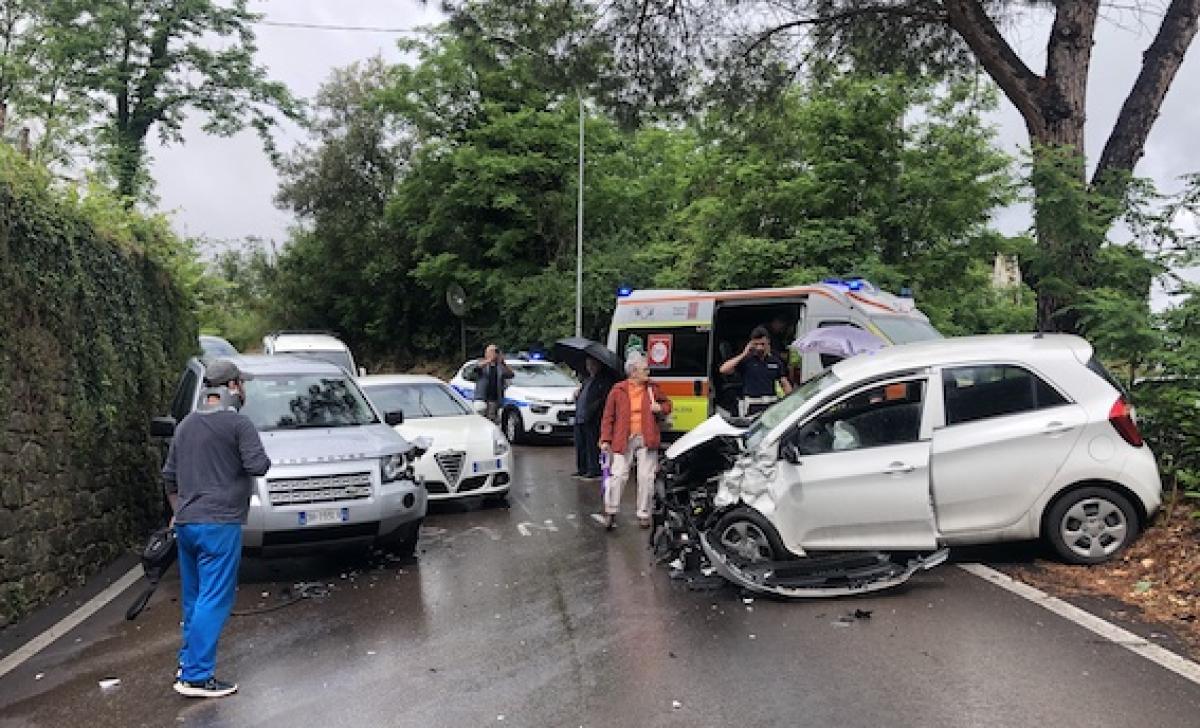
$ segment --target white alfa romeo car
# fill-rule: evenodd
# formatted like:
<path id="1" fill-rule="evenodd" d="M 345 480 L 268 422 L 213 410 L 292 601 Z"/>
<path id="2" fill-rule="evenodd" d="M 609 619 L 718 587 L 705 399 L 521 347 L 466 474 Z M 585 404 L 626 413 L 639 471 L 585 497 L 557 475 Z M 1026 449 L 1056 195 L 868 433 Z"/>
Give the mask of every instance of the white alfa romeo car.
<path id="1" fill-rule="evenodd" d="M 384 411 L 404 413 L 404 421 L 394 429 L 412 442 L 425 437 L 429 442 L 428 450 L 415 464 L 415 474 L 423 479 L 431 501 L 481 496 L 500 501 L 508 496 L 512 475 L 512 454 L 508 440 L 492 422 L 475 413 L 471 405 L 449 386 L 435 377 L 422 375 L 374 375 L 358 379 L 358 383 L 372 402 Z"/>
<path id="2" fill-rule="evenodd" d="M 513 443 L 523 443 L 531 436 L 554 437 L 571 437 L 573 433 L 575 410 L 575 393 L 579 383 L 569 374 L 551 362 L 538 360 L 506 359 L 506 363 L 514 371 L 514 377 L 508 380 L 500 423 L 506 437 Z M 450 383 L 465 399 L 472 399 L 479 372 L 480 360 L 471 360 L 464 365 Z"/>

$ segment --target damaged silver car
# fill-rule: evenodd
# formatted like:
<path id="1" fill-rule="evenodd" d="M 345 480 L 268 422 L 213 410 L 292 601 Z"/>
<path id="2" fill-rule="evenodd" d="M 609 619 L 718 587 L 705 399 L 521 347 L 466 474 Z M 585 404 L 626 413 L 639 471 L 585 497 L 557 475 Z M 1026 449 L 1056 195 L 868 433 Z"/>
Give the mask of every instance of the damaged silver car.
<path id="1" fill-rule="evenodd" d="M 1128 546 L 1161 503 L 1161 485 L 1155 459 L 1140 437 L 1128 397 L 1094 358 L 1092 347 L 1078 336 L 973 336 L 897 347 L 843 361 L 764 412 L 746 428 L 714 416 L 668 449 L 659 475 L 654 549 L 664 561 L 679 559 L 684 569 L 712 569 L 746 589 L 789 597 L 836 596 L 888 588 L 947 560 L 947 546 L 1044 538 L 1066 562 L 1098 564 Z"/>

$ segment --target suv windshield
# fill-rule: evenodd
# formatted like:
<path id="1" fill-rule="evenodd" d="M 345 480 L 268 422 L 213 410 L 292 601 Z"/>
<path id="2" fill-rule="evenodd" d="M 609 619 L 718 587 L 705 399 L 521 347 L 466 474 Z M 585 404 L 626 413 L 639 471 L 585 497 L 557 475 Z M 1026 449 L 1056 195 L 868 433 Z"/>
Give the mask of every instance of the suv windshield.
<path id="1" fill-rule="evenodd" d="M 745 434 L 748 449 L 756 448 L 770 431 L 807 403 L 840 383 L 839 379 L 834 375 L 831 369 L 823 374 L 807 381 L 786 397 L 764 411 L 754 422 Z"/>
<path id="2" fill-rule="evenodd" d="M 261 375 L 246 383 L 246 403 L 241 412 L 250 418 L 257 428 L 262 431 L 325 427 L 339 427 L 375 424 L 379 421 L 359 389 L 347 377 L 323 375 Z"/>
<path id="3" fill-rule="evenodd" d="M 366 393 L 382 412 L 402 411 L 406 421 L 417 418 L 459 416 L 471 414 L 471 411 L 444 386 L 432 383 L 414 384 L 370 385 L 363 387 Z"/>
<path id="4" fill-rule="evenodd" d="M 317 360 L 337 365 L 348 372 L 354 374 L 354 365 L 349 353 L 344 350 L 306 350 L 302 351 L 281 351 L 277 353 Z"/>
<path id="5" fill-rule="evenodd" d="M 938 331 L 927 322 L 916 318 L 905 316 L 873 316 L 870 321 L 883 332 L 892 343 L 897 345 L 944 338 Z"/>
<path id="6" fill-rule="evenodd" d="M 548 364 L 509 364 L 515 374 L 510 384 L 520 386 L 563 387 L 576 387 L 576 381 L 555 366 Z"/>

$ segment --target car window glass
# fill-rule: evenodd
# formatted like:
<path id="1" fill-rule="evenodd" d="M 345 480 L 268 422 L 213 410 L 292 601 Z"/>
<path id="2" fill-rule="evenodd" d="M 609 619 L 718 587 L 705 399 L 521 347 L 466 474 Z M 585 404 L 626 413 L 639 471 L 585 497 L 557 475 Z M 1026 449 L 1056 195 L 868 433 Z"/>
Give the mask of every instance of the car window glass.
<path id="1" fill-rule="evenodd" d="M 194 399 L 198 376 L 195 371 L 190 368 L 185 371 L 177 388 L 171 406 L 171 414 L 178 423 L 190 412 Z"/>
<path id="2" fill-rule="evenodd" d="M 364 387 L 368 396 L 381 412 L 390 412 L 403 411 L 406 422 L 413 419 L 436 417 L 461 416 L 471 413 L 444 385 L 431 383 L 375 385 Z"/>
<path id="3" fill-rule="evenodd" d="M 914 442 L 919 441 L 925 380 L 914 380 L 878 385 L 859 392 L 830 406 L 800 428 L 793 440 L 802 455 L 813 455 Z"/>
<path id="4" fill-rule="evenodd" d="M 311 427 L 337 427 L 376 424 L 378 420 L 359 389 L 346 377 L 322 375 L 280 375 L 276 376 L 259 376 L 245 383 L 246 389 L 246 402 L 241 411 L 262 431 L 297 429 Z"/>
<path id="5" fill-rule="evenodd" d="M 947 425 L 951 425 L 1024 412 L 1066 404 L 1065 398 L 1051 386 L 1026 369 L 1012 365 L 985 365 L 948 369 L 943 372 L 943 382 Z"/>
<path id="6" fill-rule="evenodd" d="M 755 449 L 771 431 L 794 413 L 800 410 L 807 403 L 824 394 L 838 385 L 840 381 L 830 370 L 797 387 L 790 394 L 761 413 L 746 432 L 747 449 Z"/>
<path id="7" fill-rule="evenodd" d="M 515 375 L 510 384 L 519 386 L 550 387 L 574 387 L 578 384 L 571 376 L 552 364 L 515 364 L 509 364 Z"/>
<path id="8" fill-rule="evenodd" d="M 353 375 L 354 373 L 353 362 L 349 353 L 343 350 L 306 350 L 302 351 L 286 352 L 286 354 L 321 361 L 337 365 Z"/>

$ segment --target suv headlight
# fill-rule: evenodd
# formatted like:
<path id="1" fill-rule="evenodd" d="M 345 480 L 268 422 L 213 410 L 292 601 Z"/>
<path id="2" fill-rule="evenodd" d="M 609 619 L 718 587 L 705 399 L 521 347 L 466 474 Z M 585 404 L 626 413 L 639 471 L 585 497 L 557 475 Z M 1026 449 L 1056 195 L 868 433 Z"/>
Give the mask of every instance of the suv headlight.
<path id="1" fill-rule="evenodd" d="M 511 448 L 510 444 L 503 434 L 497 430 L 493 430 L 493 455 L 496 457 L 500 457 L 510 452 Z"/>
<path id="2" fill-rule="evenodd" d="M 407 458 L 402 454 L 394 454 L 383 457 L 381 461 L 381 481 L 384 483 L 394 482 L 403 478 L 407 475 Z"/>

